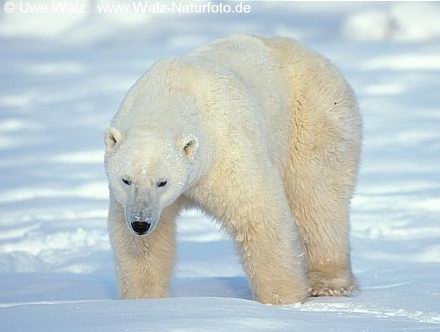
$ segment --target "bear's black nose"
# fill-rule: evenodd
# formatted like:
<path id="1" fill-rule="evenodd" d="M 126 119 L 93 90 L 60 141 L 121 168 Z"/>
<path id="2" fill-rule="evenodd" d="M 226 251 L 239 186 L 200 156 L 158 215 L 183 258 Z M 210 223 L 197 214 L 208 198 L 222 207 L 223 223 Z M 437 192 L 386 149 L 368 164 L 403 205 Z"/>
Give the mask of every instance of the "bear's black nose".
<path id="1" fill-rule="evenodd" d="M 151 224 L 146 222 L 132 222 L 131 225 L 132 229 L 139 235 L 142 235 L 146 233 L 149 229 Z"/>

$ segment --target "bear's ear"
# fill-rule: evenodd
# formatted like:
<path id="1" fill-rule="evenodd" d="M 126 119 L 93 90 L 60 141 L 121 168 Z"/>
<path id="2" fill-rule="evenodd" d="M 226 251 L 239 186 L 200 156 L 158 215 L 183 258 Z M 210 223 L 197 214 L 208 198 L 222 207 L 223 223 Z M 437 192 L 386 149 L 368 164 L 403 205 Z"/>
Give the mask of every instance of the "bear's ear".
<path id="1" fill-rule="evenodd" d="M 193 135 L 189 134 L 182 137 L 179 141 L 179 145 L 183 152 L 185 156 L 191 159 L 193 159 L 198 148 L 199 144 L 198 139 Z"/>
<path id="2" fill-rule="evenodd" d="M 111 127 L 107 129 L 105 133 L 105 142 L 107 151 L 111 151 L 115 146 L 122 138 L 122 134 L 115 128 L 113 127 Z"/>

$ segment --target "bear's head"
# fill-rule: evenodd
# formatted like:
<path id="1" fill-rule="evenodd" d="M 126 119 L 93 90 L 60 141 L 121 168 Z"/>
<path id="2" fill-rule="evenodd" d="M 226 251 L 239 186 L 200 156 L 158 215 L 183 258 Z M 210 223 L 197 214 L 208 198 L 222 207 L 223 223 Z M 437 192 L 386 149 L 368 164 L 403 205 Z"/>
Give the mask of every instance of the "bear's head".
<path id="1" fill-rule="evenodd" d="M 125 217 L 129 229 L 138 235 L 148 235 L 157 227 L 162 210 L 170 205 L 191 185 L 195 178 L 196 169 L 196 156 L 198 148 L 198 140 L 193 134 L 181 134 L 175 137 L 170 134 L 154 130 L 140 132 L 131 130 L 124 132 L 111 126 L 105 133 L 106 152 L 105 157 L 105 166 L 112 198 L 124 207 Z"/>

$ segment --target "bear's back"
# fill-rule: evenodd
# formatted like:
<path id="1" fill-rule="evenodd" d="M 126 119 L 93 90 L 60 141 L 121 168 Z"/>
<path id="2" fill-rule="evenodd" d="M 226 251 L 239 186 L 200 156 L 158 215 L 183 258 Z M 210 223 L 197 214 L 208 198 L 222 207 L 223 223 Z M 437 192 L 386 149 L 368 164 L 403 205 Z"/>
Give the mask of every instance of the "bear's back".
<path id="1" fill-rule="evenodd" d="M 197 48 L 190 52 L 185 58 L 191 62 L 205 67 L 212 71 L 217 72 L 219 76 L 226 75 L 239 82 L 244 89 L 247 100 L 251 102 L 254 107 L 251 112 L 233 108 L 224 108 L 222 112 L 227 113 L 228 119 L 240 124 L 241 129 L 246 131 L 246 136 L 251 138 L 258 148 L 266 147 L 266 151 L 271 154 L 272 160 L 283 160 L 288 152 L 288 141 L 292 133 L 292 107 L 293 93 L 284 70 L 282 61 L 272 46 L 263 38 L 246 35 L 235 35 Z M 231 96 L 232 86 L 224 92 Z"/>

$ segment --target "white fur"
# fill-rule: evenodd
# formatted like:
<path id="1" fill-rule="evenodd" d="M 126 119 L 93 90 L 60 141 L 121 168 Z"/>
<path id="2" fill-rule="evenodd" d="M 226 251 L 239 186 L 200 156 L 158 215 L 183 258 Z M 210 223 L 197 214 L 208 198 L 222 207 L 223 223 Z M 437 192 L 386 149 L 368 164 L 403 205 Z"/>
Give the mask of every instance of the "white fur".
<path id="1" fill-rule="evenodd" d="M 303 300 L 308 295 L 346 295 L 354 289 L 349 256 L 349 207 L 359 160 L 361 137 L 361 121 L 351 89 L 333 65 L 319 55 L 289 39 L 277 38 L 269 39 L 250 36 L 235 36 L 200 47 L 180 58 L 162 59 L 155 63 L 128 92 L 106 135 L 107 148 L 105 162 L 110 188 L 109 228 L 118 271 L 121 296 L 125 298 L 165 297 L 172 270 L 175 245 L 175 220 L 182 207 L 198 207 L 216 219 L 229 233 L 236 242 L 256 300 L 266 303 L 291 303 Z M 141 237 L 130 232 L 124 216 L 124 207 L 141 202 L 149 212 L 160 216 L 155 232 Z M 168 185 L 160 191 L 155 184 L 160 178 L 168 180 Z M 120 179 L 128 175 L 133 181 L 132 186 L 125 186 Z"/>

